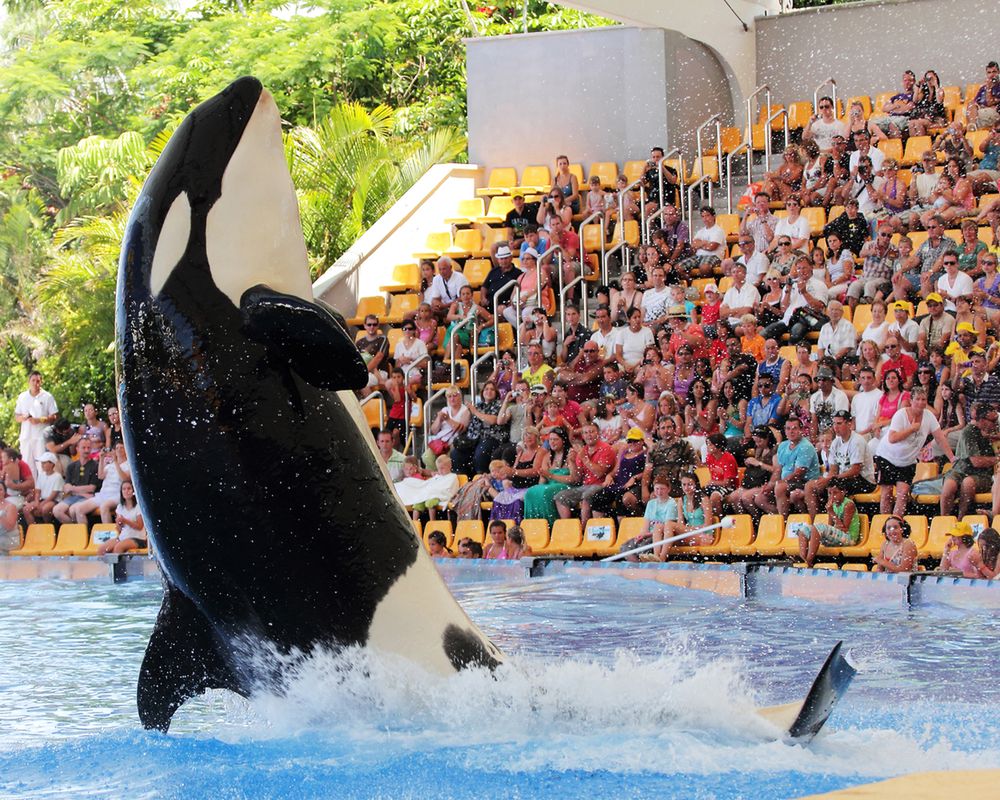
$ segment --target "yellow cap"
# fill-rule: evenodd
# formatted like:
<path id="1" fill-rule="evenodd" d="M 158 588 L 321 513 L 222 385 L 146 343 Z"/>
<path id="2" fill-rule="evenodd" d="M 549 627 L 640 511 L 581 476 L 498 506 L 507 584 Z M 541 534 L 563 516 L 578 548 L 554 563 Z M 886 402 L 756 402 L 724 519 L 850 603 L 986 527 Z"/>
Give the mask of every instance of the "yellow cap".
<path id="1" fill-rule="evenodd" d="M 974 534 L 970 524 L 963 521 L 956 522 L 949 533 L 950 536 L 958 537 L 971 536 Z"/>
<path id="2" fill-rule="evenodd" d="M 640 428 L 636 427 L 632 427 L 628 432 L 626 438 L 627 441 L 641 441 L 644 439 L 643 432 Z"/>

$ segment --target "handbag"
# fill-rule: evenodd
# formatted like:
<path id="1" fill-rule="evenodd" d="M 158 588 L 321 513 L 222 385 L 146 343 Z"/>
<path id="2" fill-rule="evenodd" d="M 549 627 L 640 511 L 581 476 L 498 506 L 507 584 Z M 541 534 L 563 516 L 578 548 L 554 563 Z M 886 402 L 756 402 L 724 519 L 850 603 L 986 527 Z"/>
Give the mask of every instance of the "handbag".
<path id="1" fill-rule="evenodd" d="M 437 439 L 428 442 L 428 447 L 437 457 L 448 451 L 449 447 L 448 443 L 443 440 Z"/>
<path id="2" fill-rule="evenodd" d="M 496 340 L 496 331 L 494 327 L 490 327 L 480 330 L 478 337 L 478 345 L 481 347 L 493 347 Z"/>

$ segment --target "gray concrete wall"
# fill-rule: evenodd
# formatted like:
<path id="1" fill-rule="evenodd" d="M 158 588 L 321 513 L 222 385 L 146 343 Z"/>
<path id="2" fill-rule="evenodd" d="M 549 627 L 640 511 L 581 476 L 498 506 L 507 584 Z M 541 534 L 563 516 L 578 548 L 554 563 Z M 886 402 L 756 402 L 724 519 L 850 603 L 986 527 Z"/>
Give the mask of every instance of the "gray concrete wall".
<path id="1" fill-rule="evenodd" d="M 837 80 L 839 97 L 888 91 L 898 88 L 903 70 L 912 69 L 919 74 L 926 69 L 936 69 L 944 86 L 981 82 L 986 62 L 997 58 L 1000 14 L 996 0 L 892 0 L 888 1 L 832 6 L 755 19 L 758 85 L 768 83 L 772 88 L 774 101 L 784 103 L 811 99 L 814 87 L 830 76 Z"/>
<path id="2" fill-rule="evenodd" d="M 725 73 L 710 49 L 675 32 L 653 29 L 613 27 L 600 29 L 532 34 L 467 40 L 469 161 L 487 167 L 547 163 L 553 167 L 556 154 L 564 153 L 587 169 L 590 162 L 647 158 L 650 145 L 684 146 L 693 126 L 719 108 L 731 111 L 731 93 Z"/>

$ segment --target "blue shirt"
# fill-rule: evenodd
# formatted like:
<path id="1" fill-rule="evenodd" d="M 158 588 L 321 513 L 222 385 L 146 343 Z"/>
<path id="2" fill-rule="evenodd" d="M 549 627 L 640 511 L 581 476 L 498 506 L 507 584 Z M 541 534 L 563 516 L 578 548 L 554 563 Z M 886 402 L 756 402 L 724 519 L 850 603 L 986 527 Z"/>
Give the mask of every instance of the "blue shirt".
<path id="1" fill-rule="evenodd" d="M 756 427 L 760 425 L 768 425 L 772 419 L 777 419 L 778 416 L 777 409 L 781 401 L 781 397 L 774 392 L 766 402 L 759 396 L 752 398 L 748 404 L 747 410 L 747 414 L 752 423 L 752 427 Z"/>
<path id="2" fill-rule="evenodd" d="M 805 468 L 804 480 L 811 480 L 820 477 L 820 466 L 817 453 L 813 445 L 804 438 L 793 448 L 788 440 L 782 441 L 779 445 L 777 451 L 777 461 L 781 468 L 781 479 L 787 479 L 796 469 Z"/>
<path id="3" fill-rule="evenodd" d="M 674 521 L 678 520 L 677 505 L 674 498 L 669 498 L 661 503 L 661 502 L 653 496 L 647 503 L 643 518 L 654 523 L 663 523 L 669 521 Z"/>

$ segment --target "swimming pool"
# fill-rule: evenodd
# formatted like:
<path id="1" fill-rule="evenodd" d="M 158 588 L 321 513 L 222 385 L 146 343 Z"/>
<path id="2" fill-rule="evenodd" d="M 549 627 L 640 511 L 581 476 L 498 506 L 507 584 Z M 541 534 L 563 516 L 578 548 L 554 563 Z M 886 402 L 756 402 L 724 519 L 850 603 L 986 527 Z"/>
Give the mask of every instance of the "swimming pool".
<path id="1" fill-rule="evenodd" d="M 417 672 L 405 663 L 372 660 L 359 653 L 310 660 L 286 698 L 257 698 L 252 703 L 219 691 L 182 707 L 168 736 L 141 730 L 135 713 L 135 677 L 159 604 L 160 584 L 148 580 L 116 586 L 101 582 L 0 582 L 0 654 L 0 797 L 310 797 L 383 798 L 794 797 L 917 770 L 1000 767 L 995 722 L 999 621 L 993 613 L 977 614 L 941 606 L 914 610 L 729 597 L 602 575 L 557 574 L 532 580 L 515 571 L 446 563 L 441 568 L 461 604 L 511 657 L 496 679 L 470 672 L 446 680 Z M 832 644 L 845 638 L 861 671 L 831 720 L 831 729 L 808 748 L 774 741 L 751 707 L 801 698 Z"/>

